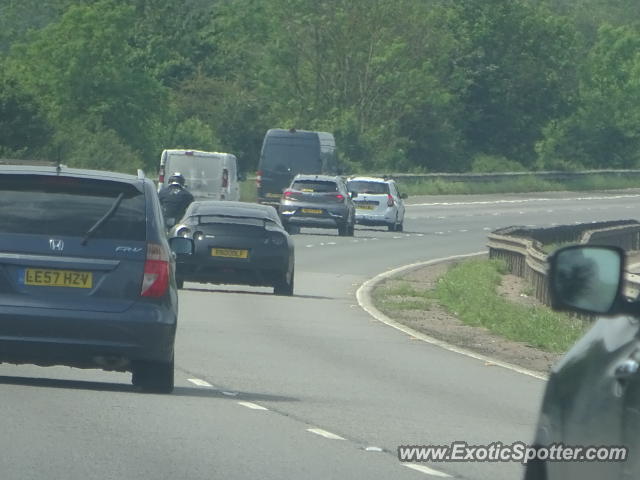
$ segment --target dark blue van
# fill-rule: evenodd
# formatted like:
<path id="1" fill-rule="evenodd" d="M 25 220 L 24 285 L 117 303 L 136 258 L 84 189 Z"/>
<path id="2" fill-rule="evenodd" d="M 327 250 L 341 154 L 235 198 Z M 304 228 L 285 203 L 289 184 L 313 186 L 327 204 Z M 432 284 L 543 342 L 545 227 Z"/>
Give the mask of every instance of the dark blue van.
<path id="1" fill-rule="evenodd" d="M 259 203 L 277 205 L 284 189 L 287 188 L 296 174 L 320 174 L 339 175 L 335 139 L 331 133 L 290 129 L 269 129 L 265 135 L 261 152 L 257 175 L 257 198 Z"/>

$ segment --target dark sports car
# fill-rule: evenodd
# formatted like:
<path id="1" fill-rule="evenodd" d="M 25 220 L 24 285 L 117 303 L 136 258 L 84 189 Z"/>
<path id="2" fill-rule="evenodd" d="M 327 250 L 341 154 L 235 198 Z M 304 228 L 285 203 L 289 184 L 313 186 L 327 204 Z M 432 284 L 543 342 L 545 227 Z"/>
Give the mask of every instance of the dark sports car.
<path id="1" fill-rule="evenodd" d="M 292 295 L 294 286 L 294 246 L 291 238 L 284 228 L 275 209 L 271 206 L 240 202 L 224 201 L 204 201 L 192 203 L 181 220 L 172 228 L 170 236 L 178 236 L 194 239 L 194 254 L 187 257 L 178 256 L 177 261 L 176 280 L 181 289 L 185 281 L 221 284 L 238 284 L 258 286 L 273 286 L 275 295 Z"/>

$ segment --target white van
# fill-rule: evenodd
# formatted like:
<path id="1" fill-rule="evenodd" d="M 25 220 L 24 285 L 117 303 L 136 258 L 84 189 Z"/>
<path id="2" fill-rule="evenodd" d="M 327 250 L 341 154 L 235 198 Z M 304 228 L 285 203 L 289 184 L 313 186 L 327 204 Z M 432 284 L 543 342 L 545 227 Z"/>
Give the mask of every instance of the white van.
<path id="1" fill-rule="evenodd" d="M 186 187 L 192 194 L 196 200 L 224 200 L 239 201 L 240 193 L 238 178 L 237 158 L 230 153 L 207 152 L 194 150 L 171 149 L 162 151 L 158 182 L 158 191 L 164 186 L 173 173 L 179 172 L 185 177 Z"/>

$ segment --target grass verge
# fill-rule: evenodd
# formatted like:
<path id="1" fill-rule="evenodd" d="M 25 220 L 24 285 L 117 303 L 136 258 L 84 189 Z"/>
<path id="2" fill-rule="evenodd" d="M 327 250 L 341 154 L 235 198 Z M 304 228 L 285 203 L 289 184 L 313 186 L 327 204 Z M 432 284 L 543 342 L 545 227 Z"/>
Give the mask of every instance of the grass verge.
<path id="1" fill-rule="evenodd" d="M 250 202 L 255 203 L 257 199 L 257 193 L 256 184 L 255 180 L 246 180 L 239 183 L 240 187 L 240 200 L 244 202 Z"/>
<path id="2" fill-rule="evenodd" d="M 596 174 L 592 176 L 563 181 L 550 181 L 533 177 L 527 177 L 508 179 L 483 183 L 457 182 L 442 180 L 404 180 L 400 177 L 397 181 L 401 190 L 410 195 L 464 194 L 515 193 L 554 191 L 573 191 L 610 190 L 640 187 L 640 178 L 614 177 Z"/>
<path id="3" fill-rule="evenodd" d="M 503 261 L 476 259 L 458 263 L 438 280 L 435 289 L 421 289 L 419 283 L 404 281 L 391 282 L 376 288 L 373 294 L 374 303 L 380 310 L 391 316 L 403 311 L 419 309 L 428 310 L 433 303 L 437 302 L 467 325 L 483 327 L 494 333 L 511 340 L 522 342 L 545 351 L 557 353 L 565 352 L 585 332 L 588 322 L 573 316 L 562 314 L 541 306 L 531 307 L 513 303 L 498 295 L 497 289 L 501 282 L 503 274 L 507 273 Z"/>

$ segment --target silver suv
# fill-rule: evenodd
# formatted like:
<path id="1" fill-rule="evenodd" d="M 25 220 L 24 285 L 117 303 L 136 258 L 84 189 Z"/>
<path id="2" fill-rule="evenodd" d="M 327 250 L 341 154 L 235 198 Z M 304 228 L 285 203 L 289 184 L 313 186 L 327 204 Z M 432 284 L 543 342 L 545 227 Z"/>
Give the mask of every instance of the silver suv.
<path id="1" fill-rule="evenodd" d="M 298 174 L 293 180 L 290 186 L 282 195 L 279 208 L 279 212 L 284 226 L 290 233 L 298 227 L 336 228 L 340 236 L 353 236 L 355 225 L 355 207 L 343 179 L 337 176 L 315 175 L 304 175 Z"/>
<path id="2" fill-rule="evenodd" d="M 402 231 L 405 212 L 405 208 L 403 200 L 407 198 L 407 194 L 401 194 L 394 180 L 371 177 L 355 177 L 348 180 L 347 187 L 352 196 L 357 198 L 354 202 L 356 209 L 356 222 L 363 225 L 378 226 L 387 226 L 389 231 Z"/>

